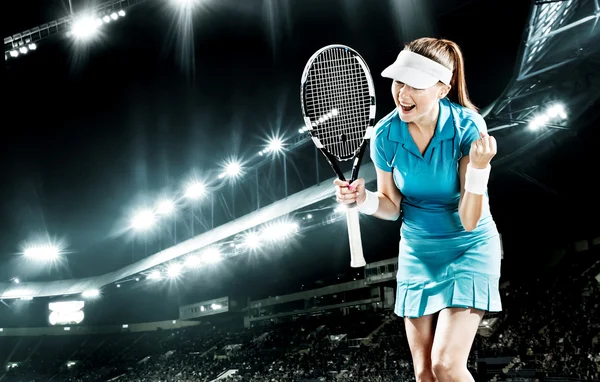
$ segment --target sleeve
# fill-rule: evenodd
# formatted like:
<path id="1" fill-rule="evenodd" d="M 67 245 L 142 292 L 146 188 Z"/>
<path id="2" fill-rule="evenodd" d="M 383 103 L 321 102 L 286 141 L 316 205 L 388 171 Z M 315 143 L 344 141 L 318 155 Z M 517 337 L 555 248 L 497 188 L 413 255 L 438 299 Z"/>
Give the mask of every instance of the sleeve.
<path id="1" fill-rule="evenodd" d="M 380 128 L 376 128 L 370 140 L 370 156 L 372 161 L 376 167 L 384 171 L 388 172 L 392 172 L 392 167 L 388 163 L 385 153 L 385 146 L 386 138 L 385 134 L 381 133 L 386 130 Z"/>
<path id="2" fill-rule="evenodd" d="M 469 117 L 471 117 L 467 126 L 465 129 L 461 139 L 460 149 L 462 156 L 469 156 L 470 150 L 472 143 L 481 137 L 480 134 L 482 132 L 487 132 L 487 126 L 485 121 L 481 115 L 477 114 L 474 114 Z"/>

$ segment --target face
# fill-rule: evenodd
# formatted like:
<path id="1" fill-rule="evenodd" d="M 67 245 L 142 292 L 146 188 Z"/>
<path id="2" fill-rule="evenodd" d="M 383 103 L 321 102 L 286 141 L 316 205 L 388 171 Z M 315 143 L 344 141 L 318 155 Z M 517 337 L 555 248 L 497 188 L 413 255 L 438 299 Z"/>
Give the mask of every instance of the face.
<path id="1" fill-rule="evenodd" d="M 393 81 L 392 88 L 392 94 L 401 119 L 407 123 L 433 120 L 437 118 L 437 107 L 439 100 L 446 96 L 450 88 L 449 86 L 439 82 L 435 85 L 426 89 L 416 89 L 398 81 Z"/>

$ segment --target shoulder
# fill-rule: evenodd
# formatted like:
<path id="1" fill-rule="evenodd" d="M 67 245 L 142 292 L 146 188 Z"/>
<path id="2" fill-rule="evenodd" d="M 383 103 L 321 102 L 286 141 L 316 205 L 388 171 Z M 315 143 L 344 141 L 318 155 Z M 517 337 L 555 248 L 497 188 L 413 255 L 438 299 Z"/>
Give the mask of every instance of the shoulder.
<path id="1" fill-rule="evenodd" d="M 396 144 L 400 141 L 399 134 L 399 129 L 395 127 L 399 120 L 397 110 L 394 110 L 378 121 L 374 127 L 370 138 L 370 144 L 371 158 L 377 167 L 385 171 L 390 172 L 392 169 L 392 159 L 397 148 Z"/>
<path id="2" fill-rule="evenodd" d="M 453 111 L 455 115 L 455 123 L 457 130 L 462 131 L 473 129 L 475 129 L 481 132 L 487 132 L 487 125 L 483 117 L 477 112 L 473 110 L 458 104 L 450 102 L 450 106 Z"/>
<path id="3" fill-rule="evenodd" d="M 394 118 L 398 118 L 398 113 L 396 109 L 394 109 L 385 116 L 378 121 L 373 128 L 372 136 L 371 137 L 373 140 L 378 139 L 388 139 L 390 129 L 391 129 Z"/>
<path id="4" fill-rule="evenodd" d="M 465 139 L 470 141 L 474 137 L 478 138 L 482 132 L 487 133 L 487 125 L 483 117 L 478 112 L 455 103 L 449 102 L 449 106 L 451 109 L 454 116 L 454 122 L 457 135 L 461 141 Z"/>

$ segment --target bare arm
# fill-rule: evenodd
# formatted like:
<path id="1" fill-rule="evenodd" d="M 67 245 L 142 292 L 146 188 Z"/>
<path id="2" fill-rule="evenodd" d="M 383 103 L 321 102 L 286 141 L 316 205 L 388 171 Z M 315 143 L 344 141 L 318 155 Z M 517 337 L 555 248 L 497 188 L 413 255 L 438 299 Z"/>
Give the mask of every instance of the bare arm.
<path id="1" fill-rule="evenodd" d="M 393 173 L 384 171 L 376 167 L 377 175 L 377 191 L 373 193 L 378 199 L 378 206 L 377 211 L 372 215 L 383 220 L 397 220 L 400 215 L 400 209 L 402 197 L 393 180 Z M 366 192 L 364 178 L 359 178 L 350 187 L 347 182 L 336 179 L 333 181 L 336 186 L 336 197 L 339 203 L 346 204 L 350 204 L 355 202 L 359 205 L 365 202 L 366 196 Z"/>
<path id="2" fill-rule="evenodd" d="M 473 194 L 465 191 L 465 178 L 467 167 L 470 161 L 469 156 L 465 156 L 460 161 L 459 167 L 461 190 L 461 194 L 459 204 L 459 216 L 462 224 L 466 231 L 471 231 L 476 228 L 482 215 L 484 207 L 484 203 L 488 203 L 487 197 L 484 195 Z"/>
<path id="3" fill-rule="evenodd" d="M 377 190 L 376 194 L 379 200 L 379 207 L 373 216 L 384 220 L 396 221 L 400 216 L 402 195 L 396 186 L 393 177 L 393 173 L 384 171 L 376 167 L 377 177 Z"/>

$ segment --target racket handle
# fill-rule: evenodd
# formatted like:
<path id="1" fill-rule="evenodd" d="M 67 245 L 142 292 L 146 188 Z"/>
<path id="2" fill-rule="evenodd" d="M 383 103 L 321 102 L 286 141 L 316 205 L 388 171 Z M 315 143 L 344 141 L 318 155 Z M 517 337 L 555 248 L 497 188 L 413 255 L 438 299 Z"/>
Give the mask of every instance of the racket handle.
<path id="1" fill-rule="evenodd" d="M 348 231 L 349 239 L 349 243 L 351 258 L 351 267 L 356 268 L 365 266 L 366 262 L 364 257 L 363 252 L 359 219 L 359 212 L 357 208 L 346 208 L 346 216 Z"/>

